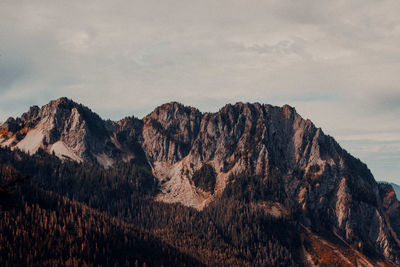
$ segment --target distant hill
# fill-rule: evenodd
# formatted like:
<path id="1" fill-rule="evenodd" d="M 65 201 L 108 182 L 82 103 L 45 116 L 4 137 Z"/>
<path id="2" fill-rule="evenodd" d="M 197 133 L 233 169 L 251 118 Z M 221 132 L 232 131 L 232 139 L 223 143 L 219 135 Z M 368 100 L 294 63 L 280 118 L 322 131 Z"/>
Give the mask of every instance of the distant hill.
<path id="1" fill-rule="evenodd" d="M 386 181 L 380 181 L 380 183 L 383 183 L 390 184 L 393 188 L 395 192 L 397 199 L 400 200 L 400 186 L 394 183 L 384 182 Z"/>
<path id="2" fill-rule="evenodd" d="M 395 191 L 397 199 L 400 200 L 400 186 L 396 184 L 392 183 L 390 184 L 394 187 L 393 188 Z"/>

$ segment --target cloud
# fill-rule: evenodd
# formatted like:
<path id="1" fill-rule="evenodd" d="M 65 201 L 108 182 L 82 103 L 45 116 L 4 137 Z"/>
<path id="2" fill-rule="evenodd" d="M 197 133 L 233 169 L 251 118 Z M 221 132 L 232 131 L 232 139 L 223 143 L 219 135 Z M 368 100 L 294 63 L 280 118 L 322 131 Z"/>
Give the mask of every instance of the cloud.
<path id="1" fill-rule="evenodd" d="M 353 134 L 342 136 L 337 136 L 335 137 L 339 140 L 348 141 L 361 141 L 359 140 L 366 141 L 387 141 L 392 142 L 396 141 L 400 142 L 400 137 L 397 132 L 389 133 L 391 132 L 375 133 L 377 132 L 373 133 L 357 134 Z"/>
<path id="2" fill-rule="evenodd" d="M 305 117 L 309 118 L 331 135 L 353 142 L 360 140 L 393 137 L 400 132 L 399 99 L 400 69 L 400 19 L 398 13 L 400 2 L 393 0 L 378 1 L 370 0 L 319 2 L 310 0 L 294 2 L 288 0 L 250 1 L 153 1 L 81 1 L 77 2 L 39 1 L 5 1 L 0 4 L 0 120 L 5 120 L 9 115 L 18 116 L 32 105 L 42 105 L 57 97 L 67 96 L 92 108 L 102 116 L 116 120 L 129 115 L 143 116 L 159 104 L 174 100 L 197 107 L 204 111 L 215 111 L 228 102 L 233 103 L 238 101 L 261 102 L 278 105 L 291 104 Z"/>
<path id="3" fill-rule="evenodd" d="M 22 81 L 23 80 L 27 79 L 33 70 L 31 69 L 30 62 L 27 62 L 24 58 L 18 57 L 10 57 L 0 54 L 0 92 L 3 93 L 9 90 L 14 84 Z"/>
<path id="4" fill-rule="evenodd" d="M 392 113 L 390 112 L 396 113 L 400 116 L 400 90 L 386 90 L 388 91 L 383 90 L 382 92 L 376 93 L 371 98 L 375 99 L 374 103 L 373 101 L 374 106 L 374 110 L 379 112 Z"/>

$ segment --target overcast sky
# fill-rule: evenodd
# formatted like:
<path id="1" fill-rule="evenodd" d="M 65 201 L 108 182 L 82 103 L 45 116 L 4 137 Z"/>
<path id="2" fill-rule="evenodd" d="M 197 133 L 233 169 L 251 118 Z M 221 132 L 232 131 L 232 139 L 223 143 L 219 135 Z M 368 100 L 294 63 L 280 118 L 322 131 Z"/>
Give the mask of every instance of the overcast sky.
<path id="1" fill-rule="evenodd" d="M 258 102 L 278 105 L 291 104 L 305 118 L 309 118 L 326 133 L 335 137 L 344 148 L 368 164 L 376 179 L 400 182 L 400 1 L 337 0 L 333 1 L 264 1 L 152 1 L 17 1 L 0 0 L 0 122 L 11 116 L 19 116 L 32 105 L 42 105 L 55 98 L 66 96 L 86 105 L 105 118 L 116 120 L 129 115 L 143 117 L 158 105 L 173 100 L 197 107 L 202 111 L 216 111 L 225 104 L 239 101 Z"/>

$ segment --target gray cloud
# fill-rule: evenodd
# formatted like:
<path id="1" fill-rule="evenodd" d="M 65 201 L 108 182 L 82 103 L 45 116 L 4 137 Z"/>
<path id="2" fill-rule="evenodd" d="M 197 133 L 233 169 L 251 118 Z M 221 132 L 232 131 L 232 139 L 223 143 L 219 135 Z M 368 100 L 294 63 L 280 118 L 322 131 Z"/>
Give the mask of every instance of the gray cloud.
<path id="1" fill-rule="evenodd" d="M 393 182 L 399 184 L 398 173 L 398 163 L 400 160 L 400 141 L 381 141 L 365 140 L 363 141 L 340 141 L 341 145 L 345 146 L 349 152 L 354 154 L 367 164 L 376 178 L 379 180 L 385 180 Z"/>
<path id="2" fill-rule="evenodd" d="M 397 113 L 400 117 L 400 84 L 398 90 L 391 90 L 387 93 L 384 91 L 375 95 L 375 110 L 380 111 L 392 113 Z"/>
<path id="3" fill-rule="evenodd" d="M 22 58 L 11 58 L 0 53 L 0 92 L 5 92 L 11 88 L 15 83 L 20 82 L 24 80 L 29 79 L 29 76 L 33 70 L 32 70 L 30 66 L 30 62 L 28 62 Z"/>
<path id="4" fill-rule="evenodd" d="M 168 101 L 177 100 L 205 111 L 214 111 L 228 102 L 244 101 L 294 105 L 303 116 L 311 119 L 327 133 L 346 140 L 345 146 L 358 140 L 384 137 L 391 140 L 400 135 L 399 97 L 400 69 L 400 19 L 398 13 L 400 2 L 395 0 L 317 1 L 310 0 L 293 2 L 288 0 L 252 1 L 123 1 L 12 1 L 0 1 L 0 122 L 9 115 L 16 116 L 27 110 L 28 106 L 35 104 L 42 105 L 54 98 L 67 96 L 87 105 L 106 118 L 117 119 L 129 115 L 143 116 L 157 105 Z M 362 153 L 360 146 L 354 146 L 354 154 Z M 400 166 L 393 166 L 397 170 L 400 175 Z"/>

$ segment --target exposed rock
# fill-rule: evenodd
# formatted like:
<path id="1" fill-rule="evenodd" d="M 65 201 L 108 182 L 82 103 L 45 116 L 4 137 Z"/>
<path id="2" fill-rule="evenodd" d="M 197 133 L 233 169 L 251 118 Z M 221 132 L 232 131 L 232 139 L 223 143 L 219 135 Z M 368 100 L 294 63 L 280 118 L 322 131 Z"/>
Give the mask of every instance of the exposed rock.
<path id="1" fill-rule="evenodd" d="M 96 114 L 86 107 L 76 103 L 66 98 L 60 98 L 40 108 L 36 106 L 31 107 L 30 110 L 17 119 L 9 118 L 0 128 L 0 134 L 4 139 L 1 143 L 2 146 L 16 147 L 30 154 L 34 154 L 39 148 L 54 154 L 62 159 L 71 159 L 80 162 L 84 160 L 98 160 L 100 164 L 106 167 L 111 166 L 115 159 L 120 159 L 123 153 L 115 153 L 116 149 L 107 126 L 112 128 L 115 123 L 106 123 Z"/>
<path id="2" fill-rule="evenodd" d="M 387 218 L 380 206 L 381 202 L 378 186 L 366 165 L 354 158 L 341 148 L 333 138 L 324 134 L 322 130 L 296 113 L 295 109 L 287 106 L 281 108 L 268 105 L 241 103 L 227 105 L 218 112 L 201 114 L 195 109 L 187 108 L 175 103 L 171 103 L 158 108 L 144 119 L 144 128 L 141 143 L 156 175 L 162 183 L 162 192 L 158 199 L 168 202 L 178 202 L 201 209 L 225 188 L 229 175 L 245 172 L 251 175 L 258 175 L 267 179 L 277 173 L 282 177 L 286 195 L 293 205 L 300 205 L 305 215 L 302 221 L 310 227 L 327 227 L 348 242 L 366 251 L 376 250 L 391 260 L 398 260 L 398 244 L 389 241 L 394 238 Z M 191 178 L 194 172 L 207 162 L 215 169 L 217 189 L 214 194 L 204 192 L 195 186 Z"/>
<path id="3" fill-rule="evenodd" d="M 157 108 L 150 114 L 143 119 L 144 124 L 143 129 L 143 140 L 142 144 L 145 151 L 150 162 L 163 161 L 171 163 L 175 163 L 187 155 L 199 131 L 199 127 L 201 118 L 201 114 L 197 109 L 185 107 L 179 103 L 174 102 L 165 104 Z"/>

